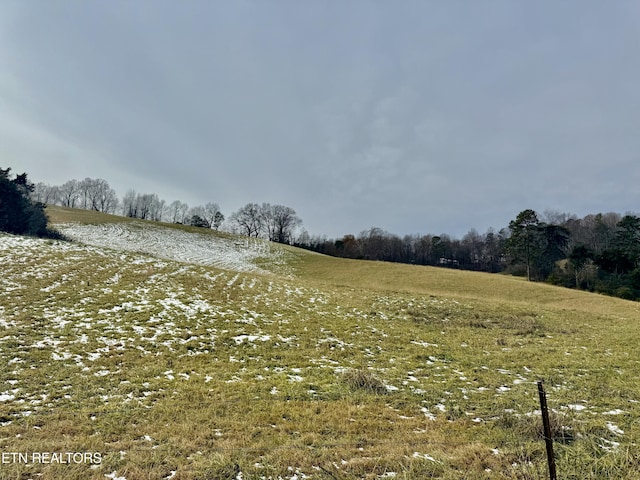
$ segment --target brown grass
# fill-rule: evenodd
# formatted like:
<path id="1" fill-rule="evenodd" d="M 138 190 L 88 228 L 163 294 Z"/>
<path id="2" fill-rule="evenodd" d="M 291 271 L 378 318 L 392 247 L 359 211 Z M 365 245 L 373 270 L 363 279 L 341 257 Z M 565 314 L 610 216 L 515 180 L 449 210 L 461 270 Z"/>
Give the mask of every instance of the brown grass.
<path id="1" fill-rule="evenodd" d="M 236 273 L 163 261 L 137 254 L 117 255 L 80 248 L 62 252 L 56 242 L 43 242 L 16 260 L 16 250 L 4 251 L 2 287 L 14 289 L 0 298 L 0 357 L 6 368 L 0 372 L 0 394 L 16 396 L 0 403 L 0 451 L 100 451 L 104 460 L 97 470 L 82 466 L 0 464 L 0 478 L 102 478 L 113 472 L 130 480 L 169 477 L 186 479 L 219 478 L 289 478 L 303 473 L 314 478 L 393 478 L 492 479 L 544 478 L 546 466 L 535 380 L 544 379 L 554 420 L 559 478 L 635 478 L 640 466 L 636 445 L 640 442 L 640 376 L 637 358 L 639 309 L 632 302 L 538 284 L 504 276 L 422 267 L 334 259 L 290 249 L 297 278 L 260 275 Z M 101 214 L 51 209 L 60 221 L 105 219 Z M 198 301 L 211 306 L 192 315 L 186 310 Z M 88 355 L 99 350 L 102 356 L 88 361 Z M 609 424 L 619 427 L 625 434 L 614 433 Z M 251 342 L 240 336 L 264 338 Z"/>

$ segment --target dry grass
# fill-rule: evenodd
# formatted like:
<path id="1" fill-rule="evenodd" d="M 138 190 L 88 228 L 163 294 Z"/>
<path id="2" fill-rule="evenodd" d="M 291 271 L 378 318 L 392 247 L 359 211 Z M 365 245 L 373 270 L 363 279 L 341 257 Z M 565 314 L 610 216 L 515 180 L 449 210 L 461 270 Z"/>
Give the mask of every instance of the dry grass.
<path id="1" fill-rule="evenodd" d="M 116 215 L 107 214 L 93 211 L 77 209 L 53 205 L 47 205 L 45 211 L 50 223 L 54 224 L 71 223 L 93 224 L 116 223 L 133 221 L 133 219 Z"/>
<path id="2" fill-rule="evenodd" d="M 0 376 L 0 452 L 97 451 L 103 455 L 100 466 L 0 464 L 0 478 L 102 478 L 114 472 L 128 480 L 155 478 L 245 478 L 391 478 L 416 479 L 545 478 L 544 442 L 540 440 L 536 380 L 544 378 L 554 419 L 558 470 L 561 478 L 634 478 L 639 468 L 640 364 L 636 353 L 638 304 L 499 276 L 428 268 L 333 259 L 290 249 L 297 278 L 231 272 L 62 243 L 2 236 L 0 246 L 10 238 L 14 245 L 3 250 L 0 308 L 0 359 L 6 367 Z"/>
<path id="3" fill-rule="evenodd" d="M 350 369 L 343 373 L 343 379 L 348 386 L 353 390 L 361 390 L 377 394 L 382 394 L 387 392 L 384 382 L 371 372 L 367 370 L 359 369 Z"/>

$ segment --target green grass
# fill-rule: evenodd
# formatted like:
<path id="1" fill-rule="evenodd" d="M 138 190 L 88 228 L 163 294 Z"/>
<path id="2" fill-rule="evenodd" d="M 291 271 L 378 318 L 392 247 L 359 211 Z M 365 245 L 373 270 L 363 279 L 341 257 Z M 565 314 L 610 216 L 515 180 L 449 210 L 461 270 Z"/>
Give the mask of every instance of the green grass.
<path id="1" fill-rule="evenodd" d="M 536 380 L 544 380 L 552 413 L 559 478 L 636 478 L 639 469 L 640 358 L 637 353 L 639 304 L 520 280 L 512 277 L 403 265 L 334 259 L 286 247 L 291 275 L 237 273 L 68 243 L 0 236 L 2 268 L 0 307 L 0 362 L 0 452 L 100 452 L 100 466 L 0 463 L 0 478 L 102 478 L 113 472 L 130 480 L 152 478 L 219 478 L 300 478 L 340 479 L 363 478 L 442 479 L 546 478 L 546 457 L 541 436 Z M 51 209 L 49 214 L 60 222 L 123 221 L 88 212 Z"/>

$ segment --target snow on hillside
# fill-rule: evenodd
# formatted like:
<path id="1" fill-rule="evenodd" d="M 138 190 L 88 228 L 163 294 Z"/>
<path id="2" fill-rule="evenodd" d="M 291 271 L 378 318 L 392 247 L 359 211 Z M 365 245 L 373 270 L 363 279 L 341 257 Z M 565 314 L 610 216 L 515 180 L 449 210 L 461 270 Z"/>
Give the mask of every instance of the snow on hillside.
<path id="1" fill-rule="evenodd" d="M 161 258 L 243 272 L 256 272 L 263 271 L 254 263 L 258 259 L 262 259 L 273 265 L 284 264 L 284 250 L 273 246 L 268 242 L 262 240 L 245 238 L 228 238 L 208 233 L 190 233 L 178 229 L 151 225 L 140 222 L 120 223 L 95 225 L 65 224 L 56 225 L 56 229 L 73 240 L 94 246 L 111 248 L 124 251 L 145 253 Z"/>

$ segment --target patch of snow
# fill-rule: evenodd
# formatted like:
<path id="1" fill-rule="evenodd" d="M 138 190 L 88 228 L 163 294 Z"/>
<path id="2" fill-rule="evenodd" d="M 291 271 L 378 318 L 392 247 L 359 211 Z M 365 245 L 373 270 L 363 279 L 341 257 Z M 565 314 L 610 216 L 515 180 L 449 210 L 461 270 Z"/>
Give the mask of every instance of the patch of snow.
<path id="1" fill-rule="evenodd" d="M 162 227 L 139 222 L 124 222 L 120 223 L 95 225 L 63 224 L 56 225 L 57 229 L 69 238 L 89 245 L 136 253 L 142 252 L 161 258 L 243 272 L 258 272 L 262 270 L 253 263 L 259 258 L 268 258 L 275 263 L 282 263 L 281 257 L 285 254 L 281 249 L 272 247 L 270 243 L 259 239 L 248 239 L 240 244 L 235 239 L 209 233 L 199 233 L 187 232 L 174 228 Z M 119 282 L 119 277 L 116 273 L 109 282 L 115 284 Z M 227 286 L 231 286 L 238 278 L 234 277 Z"/>
<path id="2" fill-rule="evenodd" d="M 599 445 L 603 450 L 610 452 L 616 450 L 620 445 L 620 443 L 602 438 L 600 440 L 604 443 Z"/>
<path id="3" fill-rule="evenodd" d="M 253 343 L 257 340 L 264 342 L 271 340 L 271 335 L 246 335 L 242 334 L 232 338 L 238 346 L 239 345 L 246 341 L 249 343 Z"/>
<path id="4" fill-rule="evenodd" d="M 436 463 L 440 463 L 440 462 L 428 454 L 418 453 L 420 452 L 414 452 L 413 454 L 413 458 L 425 459 Z"/>
<path id="5" fill-rule="evenodd" d="M 15 395 L 9 394 L 8 392 L 4 392 L 0 394 L 0 402 L 5 401 L 9 401 L 15 399 Z"/>
<path id="6" fill-rule="evenodd" d="M 617 435 L 623 435 L 624 433 L 624 431 L 614 424 L 610 422 L 608 422 L 606 423 L 608 430 Z"/>
<path id="7" fill-rule="evenodd" d="M 425 347 L 425 348 L 430 347 L 438 347 L 438 344 L 434 344 L 426 342 L 417 341 L 413 341 L 410 343 L 417 345 Z"/>
<path id="8" fill-rule="evenodd" d="M 117 472 L 115 471 L 114 471 L 110 474 L 105 474 L 104 476 L 112 480 L 127 480 L 126 477 L 122 476 L 117 476 Z"/>

